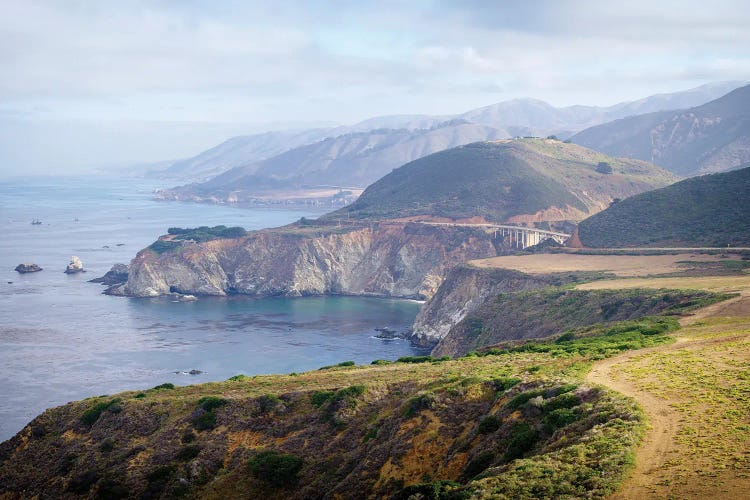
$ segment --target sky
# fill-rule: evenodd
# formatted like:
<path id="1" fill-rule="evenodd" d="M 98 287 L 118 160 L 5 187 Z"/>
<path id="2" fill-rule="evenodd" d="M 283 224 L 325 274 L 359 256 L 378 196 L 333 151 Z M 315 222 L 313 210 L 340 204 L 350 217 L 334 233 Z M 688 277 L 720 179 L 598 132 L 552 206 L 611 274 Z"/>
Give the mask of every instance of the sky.
<path id="1" fill-rule="evenodd" d="M 77 173 L 191 156 L 232 136 L 268 130 L 350 124 L 374 116 L 398 114 L 448 115 L 510 99 L 530 96 L 557 105 L 609 105 L 658 93 L 683 90 L 709 82 L 750 79 L 750 3 L 746 0 L 609 2 L 573 0 L 511 2 L 496 0 L 266 1 L 0 0 L 0 175 Z"/>

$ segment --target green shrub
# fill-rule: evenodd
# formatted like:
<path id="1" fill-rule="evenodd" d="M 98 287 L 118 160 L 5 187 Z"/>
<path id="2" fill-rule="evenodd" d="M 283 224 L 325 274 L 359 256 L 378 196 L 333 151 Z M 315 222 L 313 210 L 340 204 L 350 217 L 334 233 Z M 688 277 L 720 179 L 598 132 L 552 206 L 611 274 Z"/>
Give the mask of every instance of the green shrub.
<path id="1" fill-rule="evenodd" d="M 191 460 L 199 455 L 201 448 L 199 445 L 187 445 L 181 447 L 176 454 L 176 458 L 181 461 L 187 461 Z"/>
<path id="2" fill-rule="evenodd" d="M 334 395 L 333 399 L 339 401 L 348 398 L 352 398 L 357 397 L 363 395 L 366 391 L 366 386 L 362 385 L 354 385 L 338 390 Z"/>
<path id="3" fill-rule="evenodd" d="M 149 246 L 149 249 L 153 251 L 158 254 L 161 254 L 168 251 L 172 250 L 181 246 L 179 242 L 164 240 L 157 240 Z"/>
<path id="4" fill-rule="evenodd" d="M 166 383 L 159 385 L 155 386 L 152 390 L 170 390 L 175 388 L 174 384 L 170 383 Z"/>
<path id="5" fill-rule="evenodd" d="M 481 434 L 487 434 L 492 433 L 496 431 L 500 428 L 501 424 L 501 420 L 497 416 L 493 415 L 489 415 L 481 418 L 478 428 L 478 432 Z"/>
<path id="6" fill-rule="evenodd" d="M 511 429 L 511 433 L 507 449 L 504 457 L 506 461 L 509 461 L 521 457 L 535 445 L 538 436 L 535 430 L 527 423 L 523 422 L 515 423 Z"/>
<path id="7" fill-rule="evenodd" d="M 522 381 L 521 379 L 515 378 L 506 377 L 502 378 L 493 379 L 492 383 L 496 391 L 505 391 L 513 387 Z"/>
<path id="8" fill-rule="evenodd" d="M 146 394 L 142 392 L 141 392 L 132 397 L 134 397 L 136 399 L 142 399 L 146 397 Z"/>
<path id="9" fill-rule="evenodd" d="M 554 432 L 556 429 L 564 427 L 578 420 L 579 416 L 575 410 L 568 408 L 559 408 L 545 415 L 543 422 L 544 422 L 545 430 L 550 433 Z"/>
<path id="10" fill-rule="evenodd" d="M 113 405 L 117 405 L 121 400 L 116 398 L 105 402 L 104 401 L 96 403 L 90 408 L 81 415 L 80 420 L 84 425 L 90 426 L 94 424 L 99 418 L 102 413 L 106 410 L 110 409 Z"/>
<path id="11" fill-rule="evenodd" d="M 318 408 L 320 407 L 334 396 L 335 393 L 332 391 L 328 391 L 324 390 L 322 391 L 318 391 L 314 392 L 311 396 L 311 402 L 314 407 Z"/>
<path id="12" fill-rule="evenodd" d="M 198 402 L 199 407 L 200 407 L 207 412 L 211 412 L 215 409 L 225 405 L 228 403 L 228 400 L 218 397 L 210 396 L 206 396 L 199 399 Z"/>
<path id="13" fill-rule="evenodd" d="M 434 394 L 428 392 L 414 397 L 409 400 L 404 411 L 404 416 L 408 418 L 412 417 L 421 411 L 426 409 L 430 409 L 434 407 L 436 400 Z"/>
<path id="14" fill-rule="evenodd" d="M 610 174 L 614 171 L 613 170 L 610 164 L 606 162 L 599 162 L 596 168 L 596 172 L 604 174 Z"/>
<path id="15" fill-rule="evenodd" d="M 390 361 L 379 359 L 378 359 L 371 362 L 372 365 L 385 365 L 393 363 Z"/>
<path id="16" fill-rule="evenodd" d="M 506 405 L 507 409 L 513 410 L 517 409 L 524 405 L 531 399 L 540 396 L 544 394 L 544 390 L 533 390 L 531 391 L 523 392 L 517 395 L 510 400 Z"/>
<path id="17" fill-rule="evenodd" d="M 544 408 L 545 411 L 553 411 L 559 409 L 565 408 L 566 409 L 578 406 L 581 402 L 580 398 L 574 394 L 569 393 L 565 393 L 551 399 L 545 401 Z"/>
<path id="18" fill-rule="evenodd" d="M 343 362 L 339 363 L 335 366 L 339 367 L 342 367 L 355 366 L 355 362 L 353 361 L 345 361 Z"/>
<path id="19" fill-rule="evenodd" d="M 258 401 L 260 412 L 263 414 L 269 413 L 279 405 L 281 404 L 281 400 L 278 396 L 270 394 L 266 394 L 259 397 L 257 401 Z"/>
<path id="20" fill-rule="evenodd" d="M 486 470 L 495 460 L 495 454 L 491 451 L 484 451 L 471 460 L 464 469 L 463 476 L 467 479 L 471 479 Z"/>
<path id="21" fill-rule="evenodd" d="M 451 359 L 450 356 L 444 356 L 439 358 L 435 358 L 429 355 L 423 356 L 404 356 L 397 359 L 397 362 L 408 363 L 421 363 L 439 361 L 447 361 Z"/>
<path id="22" fill-rule="evenodd" d="M 291 454 L 287 454 L 274 451 L 263 451 L 252 457 L 248 462 L 248 466 L 253 475 L 257 478 L 277 487 L 287 485 L 296 482 L 297 476 L 303 465 L 303 460 L 296 456 Z"/>
<path id="23" fill-rule="evenodd" d="M 460 491 L 461 485 L 455 481 L 447 480 L 440 480 L 438 481 L 421 483 L 408 486 L 403 489 L 394 496 L 394 500 L 408 500 L 413 499 L 436 500 L 462 500 L 470 498 L 470 493 L 467 491 Z"/>
<path id="24" fill-rule="evenodd" d="M 240 381 L 245 379 L 248 378 L 246 375 L 242 374 L 238 374 L 227 379 L 227 381 Z"/>
<path id="25" fill-rule="evenodd" d="M 104 453 L 108 453 L 114 449 L 114 441 L 110 438 L 106 438 L 101 442 L 99 446 L 99 450 Z"/>
<path id="26" fill-rule="evenodd" d="M 199 413 L 193 416 L 192 421 L 193 425 L 195 429 L 200 431 L 213 429 L 216 424 L 216 417 L 215 413 L 211 412 L 202 412 L 204 413 Z"/>

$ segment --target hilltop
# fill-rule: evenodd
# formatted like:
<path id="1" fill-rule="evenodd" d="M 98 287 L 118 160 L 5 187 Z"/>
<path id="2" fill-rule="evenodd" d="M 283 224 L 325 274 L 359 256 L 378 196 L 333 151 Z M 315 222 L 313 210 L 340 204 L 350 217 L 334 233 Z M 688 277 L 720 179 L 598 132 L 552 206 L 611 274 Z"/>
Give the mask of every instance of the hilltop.
<path id="1" fill-rule="evenodd" d="M 610 157 L 583 147 L 551 139 L 529 138 L 476 143 L 436 153 L 404 165 L 367 188 L 356 202 L 323 218 L 379 219 L 424 216 L 460 219 L 478 216 L 492 222 L 522 222 L 579 220 L 608 206 L 613 199 L 626 197 L 674 182 L 675 177 L 658 167 L 639 161 Z"/>
<path id="2" fill-rule="evenodd" d="M 664 188 L 644 193 L 628 198 L 581 222 L 578 227 L 578 234 L 582 244 L 587 247 L 656 247 L 667 246 L 700 247 L 750 246 L 750 204 L 743 202 L 750 197 L 750 167 L 735 171 L 698 177 L 685 180 Z"/>
<path id="3" fill-rule="evenodd" d="M 634 158 L 655 163 L 681 176 L 690 176 L 699 174 L 726 171 L 750 163 L 750 85 L 736 89 L 720 98 L 699 106 L 680 111 L 665 111 L 629 117 L 587 129 L 570 138 L 574 142 L 612 155 Z"/>

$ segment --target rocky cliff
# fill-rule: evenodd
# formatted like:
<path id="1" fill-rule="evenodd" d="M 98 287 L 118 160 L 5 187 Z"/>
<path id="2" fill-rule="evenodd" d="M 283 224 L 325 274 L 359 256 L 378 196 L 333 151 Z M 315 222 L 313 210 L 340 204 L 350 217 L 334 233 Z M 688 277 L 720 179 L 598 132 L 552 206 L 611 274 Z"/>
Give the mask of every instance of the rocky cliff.
<path id="1" fill-rule="evenodd" d="M 481 230 L 463 227 L 437 227 L 417 224 L 374 223 L 353 228 L 290 226 L 283 228 L 253 232 L 242 238 L 222 239 L 200 243 L 170 241 L 167 237 L 139 253 L 132 261 L 127 283 L 113 293 L 141 297 L 163 295 L 174 292 L 197 295 L 247 294 L 255 296 L 337 294 L 366 295 L 412 298 L 426 298 L 434 294 L 447 270 L 469 259 L 493 256 L 498 253 L 490 236 Z"/>
<path id="2" fill-rule="evenodd" d="M 425 303 L 414 322 L 412 341 L 423 346 L 435 345 L 448 334 L 450 330 L 468 315 L 482 305 L 488 297 L 492 297 L 504 292 L 515 292 L 559 284 L 560 280 L 553 276 L 535 276 L 508 269 L 496 269 L 478 268 L 468 265 L 460 265 L 451 270 L 435 294 Z"/>

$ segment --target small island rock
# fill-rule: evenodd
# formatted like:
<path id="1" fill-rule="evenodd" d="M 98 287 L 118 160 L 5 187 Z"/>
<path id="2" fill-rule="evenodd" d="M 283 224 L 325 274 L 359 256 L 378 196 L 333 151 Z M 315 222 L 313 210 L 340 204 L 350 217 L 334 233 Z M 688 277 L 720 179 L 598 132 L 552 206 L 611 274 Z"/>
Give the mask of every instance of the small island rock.
<path id="1" fill-rule="evenodd" d="M 64 272 L 67 274 L 73 274 L 77 273 L 84 272 L 83 266 L 82 262 L 78 256 L 72 256 L 70 262 L 67 266 Z"/>
<path id="2" fill-rule="evenodd" d="M 34 263 L 23 263 L 18 265 L 14 270 L 21 274 L 30 273 L 42 271 L 42 268 L 38 265 Z"/>
<path id="3" fill-rule="evenodd" d="M 108 286 L 119 285 L 127 282 L 129 269 L 127 265 L 119 263 L 113 265 L 111 269 L 107 273 L 100 277 L 89 280 L 89 282 L 96 283 L 101 283 Z"/>

